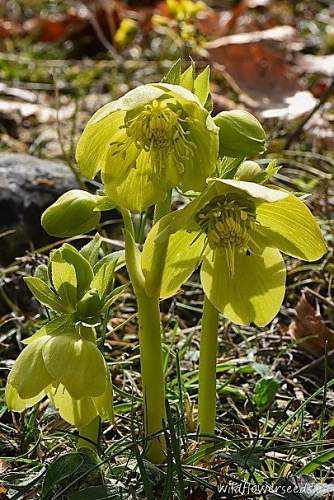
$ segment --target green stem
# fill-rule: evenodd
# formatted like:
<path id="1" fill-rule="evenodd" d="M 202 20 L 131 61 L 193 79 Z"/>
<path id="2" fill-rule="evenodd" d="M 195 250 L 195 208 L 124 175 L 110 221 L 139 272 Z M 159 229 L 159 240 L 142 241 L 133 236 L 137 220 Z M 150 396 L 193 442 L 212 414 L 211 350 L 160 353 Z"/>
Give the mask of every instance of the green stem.
<path id="1" fill-rule="evenodd" d="M 93 451 L 97 454 L 97 448 L 99 436 L 100 422 L 100 417 L 96 417 L 86 426 L 78 429 L 79 431 L 79 436 L 77 444 L 77 449 L 85 448 Z"/>
<path id="2" fill-rule="evenodd" d="M 219 319 L 219 313 L 205 295 L 203 310 L 201 335 L 200 344 L 199 373 L 199 411 L 198 420 L 200 433 L 207 434 L 214 434 L 216 421 L 216 368 L 217 346 L 217 338 Z"/>
<path id="3" fill-rule="evenodd" d="M 141 255 L 135 243 L 133 226 L 130 213 L 122 210 L 125 228 L 125 252 L 127 267 L 137 300 L 138 312 L 141 370 L 144 404 L 144 419 L 145 435 L 150 436 L 161 431 L 166 418 L 165 407 L 165 391 L 162 355 L 159 295 L 148 295 L 145 278 L 141 268 Z M 165 442 L 163 436 L 158 436 L 149 440 L 145 456 L 154 463 L 161 463 L 165 458 Z M 161 275 L 163 268 L 154 256 L 152 260 L 152 269 L 160 268 L 157 278 L 161 283 Z M 155 211 L 159 218 L 166 211 L 166 207 L 158 206 Z"/>
<path id="4" fill-rule="evenodd" d="M 166 420 L 165 407 L 165 390 L 163 368 L 161 342 L 161 331 L 160 318 L 159 299 L 150 297 L 143 293 L 137 293 L 138 318 L 139 322 L 139 332 L 141 372 L 144 402 L 144 417 L 145 435 L 149 436 L 162 430 L 164 421 Z M 163 436 L 159 436 L 149 441 L 146 451 L 146 456 L 152 463 L 161 463 L 165 458 L 165 442 Z"/>

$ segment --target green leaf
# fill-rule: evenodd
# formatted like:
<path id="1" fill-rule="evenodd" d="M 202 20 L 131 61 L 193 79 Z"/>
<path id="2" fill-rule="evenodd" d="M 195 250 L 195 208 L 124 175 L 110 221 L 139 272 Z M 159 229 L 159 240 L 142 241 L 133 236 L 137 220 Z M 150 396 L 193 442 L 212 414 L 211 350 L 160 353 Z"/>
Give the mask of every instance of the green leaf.
<path id="1" fill-rule="evenodd" d="M 178 59 L 172 66 L 164 77 L 162 78 L 161 83 L 165 83 L 169 84 L 178 85 L 180 84 L 181 74 L 181 59 Z"/>
<path id="2" fill-rule="evenodd" d="M 185 88 L 191 92 L 193 92 L 194 87 L 195 73 L 195 67 L 194 62 L 191 62 L 191 63 L 187 69 L 181 74 L 180 79 L 180 85 Z"/>
<path id="3" fill-rule="evenodd" d="M 318 455 L 300 469 L 298 470 L 298 474 L 302 475 L 305 474 L 311 474 L 318 469 L 327 464 L 330 468 L 331 467 L 333 462 L 334 456 L 334 448 L 330 449 L 325 451 L 325 452 L 317 454 Z"/>
<path id="4" fill-rule="evenodd" d="M 91 240 L 85 245 L 81 248 L 80 253 L 90 264 L 92 266 L 93 266 L 97 263 L 100 249 L 102 241 L 102 238 L 99 233 L 96 233 L 93 239 Z"/>
<path id="5" fill-rule="evenodd" d="M 66 479 L 72 477 L 76 471 L 78 471 L 83 464 L 84 458 L 82 454 L 74 452 L 71 453 L 63 454 L 56 458 L 49 466 L 43 482 L 42 491 L 42 498 L 44 499 L 48 498 L 48 495 L 53 493 L 57 486 L 62 483 Z"/>
<path id="6" fill-rule="evenodd" d="M 108 294 L 112 287 L 113 286 L 115 269 L 116 269 L 117 259 L 107 261 L 101 265 L 99 269 L 95 275 L 91 283 L 91 288 L 96 288 L 101 298 L 107 294 Z"/>
<path id="7" fill-rule="evenodd" d="M 303 202 L 293 195 L 289 195 L 287 198 L 273 203 L 263 203 L 257 209 L 257 220 L 262 226 L 258 233 L 258 239 L 264 244 L 278 248 L 283 252 L 294 257 L 309 261 L 314 261 L 319 259 L 326 253 L 327 248 L 319 226 L 308 208 Z"/>
<path id="8" fill-rule="evenodd" d="M 268 376 L 270 377 L 265 377 L 259 380 L 256 384 L 253 396 L 253 400 L 257 407 L 261 409 L 267 408 L 273 401 L 281 384 L 280 380 L 273 376 Z"/>
<path id="9" fill-rule="evenodd" d="M 73 265 L 75 269 L 76 273 L 77 285 L 77 295 L 79 299 L 84 295 L 89 288 L 94 275 L 92 267 L 88 261 L 85 258 L 76 248 L 66 242 L 61 248 L 62 257 L 69 263 Z"/>
<path id="10" fill-rule="evenodd" d="M 161 298 L 166 298 L 175 294 L 183 283 L 189 278 L 200 262 L 204 244 L 205 234 L 198 236 L 198 232 L 189 232 L 181 229 L 169 237 L 165 263 L 163 271 L 160 295 Z M 148 293 L 150 293 L 150 277 L 151 265 L 156 246 L 162 244 L 156 242 L 157 235 L 173 220 L 174 214 L 172 213 L 164 217 L 156 224 L 152 228 L 148 235 L 143 248 L 142 257 L 142 266 L 143 272 L 146 278 L 146 285 L 148 289 Z M 151 287 L 154 288 L 154 283 Z"/>
<path id="11" fill-rule="evenodd" d="M 53 252 L 50 259 L 51 261 L 51 267 L 52 281 L 56 291 L 62 302 L 74 310 L 77 302 L 77 284 L 76 271 L 73 265 L 66 262 L 62 255 L 62 250 L 60 249 Z"/>
<path id="12" fill-rule="evenodd" d="M 126 284 L 118 287 L 108 294 L 105 300 L 103 307 L 103 312 L 107 313 L 112 304 L 119 298 L 128 287 L 130 285 Z"/>
<path id="13" fill-rule="evenodd" d="M 209 95 L 210 87 L 210 66 L 207 66 L 196 78 L 194 82 L 194 92 L 195 94 L 198 98 L 202 105 L 206 105 L 205 104 Z"/>
<path id="14" fill-rule="evenodd" d="M 61 312 L 69 312 L 67 305 L 62 303 L 58 296 L 53 292 L 45 282 L 38 278 L 34 277 L 25 277 L 24 280 L 30 290 L 33 294 L 43 305 L 47 306 L 56 311 Z"/>
<path id="15" fill-rule="evenodd" d="M 239 251 L 235 253 L 235 272 L 232 277 L 224 251 L 211 252 L 204 260 L 201 271 L 201 280 L 205 294 L 217 309 L 227 318 L 236 324 L 245 325 L 253 323 L 259 326 L 264 326 L 270 322 L 278 312 L 283 301 L 285 290 L 285 282 L 286 272 L 284 262 L 279 251 L 275 249 L 266 248 L 261 255 L 248 255 L 244 252 Z"/>
<path id="16" fill-rule="evenodd" d="M 95 264 L 94 269 L 94 274 L 96 275 L 101 267 L 106 263 L 116 261 L 116 267 L 115 269 L 116 271 L 120 269 L 125 266 L 125 251 L 123 250 L 119 250 L 106 255 Z"/>
<path id="17" fill-rule="evenodd" d="M 243 160 L 242 158 L 232 158 L 224 156 L 224 157 L 219 160 L 217 168 L 218 172 L 217 171 L 218 177 L 225 179 L 232 179 L 234 176 Z"/>

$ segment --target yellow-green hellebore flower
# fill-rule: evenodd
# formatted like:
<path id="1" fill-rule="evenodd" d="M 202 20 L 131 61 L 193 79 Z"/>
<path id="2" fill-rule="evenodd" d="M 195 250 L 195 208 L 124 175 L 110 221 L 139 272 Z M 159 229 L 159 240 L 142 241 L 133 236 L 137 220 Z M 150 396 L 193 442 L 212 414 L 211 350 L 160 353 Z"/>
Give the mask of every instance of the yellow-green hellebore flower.
<path id="1" fill-rule="evenodd" d="M 185 191 L 189 190 L 200 191 L 205 187 L 206 178 L 213 172 L 218 154 L 218 130 L 211 117 L 195 95 L 181 86 L 161 83 L 140 86 L 117 100 L 107 104 L 95 113 L 86 126 L 77 146 L 76 157 L 82 174 L 91 179 L 101 170 L 106 193 L 118 206 L 135 211 L 140 211 L 164 199 L 168 190 L 177 186 Z"/>
<path id="2" fill-rule="evenodd" d="M 142 267 L 146 280 L 148 293 L 153 294 L 156 288 L 150 277 L 150 263 L 157 244 L 169 238 L 166 261 L 160 292 L 160 296 L 164 298 L 174 295 L 182 283 L 186 281 L 202 260 L 201 281 L 205 294 L 217 309 L 223 313 L 225 317 L 238 324 L 248 324 L 252 322 L 262 327 L 270 322 L 278 312 L 284 298 L 286 269 L 281 252 L 303 260 L 312 261 L 318 260 L 326 251 L 326 246 L 320 230 L 310 211 L 303 202 L 290 193 L 250 182 L 225 179 L 211 179 L 207 190 L 183 209 L 168 215 L 161 219 L 151 230 L 144 246 L 142 257 Z"/>
<path id="3" fill-rule="evenodd" d="M 73 329 L 63 334 L 38 336 L 27 345 L 16 360 L 8 377 L 6 389 L 6 404 L 10 410 L 19 412 L 34 405 L 45 396 L 49 396 L 59 410 L 62 417 L 69 422 L 79 428 L 85 426 L 98 415 L 105 419 L 112 419 L 112 397 L 110 375 L 106 363 L 91 334 L 86 333 L 91 329 L 83 330 L 81 335 Z"/>

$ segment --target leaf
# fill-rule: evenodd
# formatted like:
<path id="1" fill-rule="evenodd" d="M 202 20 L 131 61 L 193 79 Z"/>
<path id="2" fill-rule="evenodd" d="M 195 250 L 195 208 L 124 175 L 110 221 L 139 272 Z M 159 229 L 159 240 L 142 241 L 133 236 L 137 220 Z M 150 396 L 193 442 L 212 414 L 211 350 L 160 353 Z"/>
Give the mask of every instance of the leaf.
<path id="1" fill-rule="evenodd" d="M 96 202 L 96 206 L 94 210 L 95 211 L 106 211 L 113 210 L 115 207 L 116 206 L 113 200 L 108 196 L 98 196 Z"/>
<path id="2" fill-rule="evenodd" d="M 89 288 L 94 275 L 92 267 L 88 261 L 84 257 L 76 248 L 66 242 L 61 248 L 62 255 L 65 260 L 74 266 L 76 272 L 77 286 L 77 298 L 80 299 L 86 292 Z"/>
<path id="3" fill-rule="evenodd" d="M 63 303 L 74 310 L 77 302 L 77 284 L 76 271 L 73 265 L 67 262 L 62 256 L 62 249 L 53 252 L 50 256 L 52 281 L 58 295 L 61 299 Z"/>
<path id="4" fill-rule="evenodd" d="M 210 89 L 210 66 L 207 66 L 196 78 L 194 82 L 194 91 L 195 95 L 199 98 L 199 100 L 203 106 L 205 104 L 209 95 Z"/>
<path id="5" fill-rule="evenodd" d="M 79 470 L 82 465 L 84 461 L 83 455 L 79 453 L 74 452 L 70 453 L 64 454 L 56 458 L 56 460 L 49 466 L 43 482 L 42 491 L 42 498 L 46 500 L 56 487 L 65 479 L 70 478 L 75 472 Z"/>
<path id="6" fill-rule="evenodd" d="M 322 453 L 320 453 L 308 463 L 305 465 L 300 469 L 299 468 L 298 474 L 311 474 L 318 469 L 327 464 L 331 467 L 334 456 L 334 448 L 331 449 L 326 451 Z"/>
<path id="7" fill-rule="evenodd" d="M 181 74 L 181 59 L 178 59 L 169 70 L 166 75 L 162 78 L 161 83 L 165 83 L 169 84 L 178 85 L 180 84 Z"/>
<path id="8" fill-rule="evenodd" d="M 120 286 L 116 288 L 106 297 L 103 307 L 103 312 L 107 313 L 112 304 L 119 298 L 128 287 L 130 285 L 126 284 Z"/>
<path id="9" fill-rule="evenodd" d="M 80 253 L 90 264 L 92 266 L 94 266 L 98 260 L 99 251 L 101 246 L 102 238 L 100 234 L 96 233 L 93 239 L 91 240 L 85 245 L 81 248 Z"/>
<path id="10" fill-rule="evenodd" d="M 310 298 L 308 293 L 303 293 L 296 307 L 296 315 L 294 320 L 289 326 L 288 332 L 297 343 L 301 347 L 315 356 L 322 356 L 326 351 L 326 343 L 327 345 L 327 350 L 330 351 L 334 349 L 334 330 L 330 329 L 323 318 L 321 316 L 309 302 Z"/>
<path id="11" fill-rule="evenodd" d="M 47 306 L 56 311 L 61 312 L 68 312 L 68 306 L 62 303 L 58 296 L 40 279 L 35 277 L 25 277 L 24 280 L 30 290 L 33 294 L 42 304 Z"/>
<path id="12" fill-rule="evenodd" d="M 99 270 L 106 262 L 115 261 L 116 261 L 116 271 L 120 269 L 125 266 L 125 252 L 124 250 L 120 250 L 106 255 L 95 264 L 94 269 L 94 274 L 96 274 Z"/>
<path id="13" fill-rule="evenodd" d="M 258 408 L 263 409 L 267 408 L 273 401 L 279 388 L 281 384 L 280 380 L 273 376 L 265 377 L 258 381 L 256 384 L 253 396 L 253 400 Z"/>
<path id="14" fill-rule="evenodd" d="M 195 71 L 195 66 L 193 62 L 191 62 L 191 63 L 187 69 L 181 74 L 180 81 L 180 85 L 190 91 L 193 92 L 194 87 Z"/>
<path id="15" fill-rule="evenodd" d="M 114 280 L 114 275 L 116 267 L 117 262 L 116 258 L 111 260 L 107 261 L 102 264 L 97 272 L 94 277 L 91 283 L 91 288 L 96 288 L 101 298 L 107 294 L 108 294 L 112 287 Z"/>

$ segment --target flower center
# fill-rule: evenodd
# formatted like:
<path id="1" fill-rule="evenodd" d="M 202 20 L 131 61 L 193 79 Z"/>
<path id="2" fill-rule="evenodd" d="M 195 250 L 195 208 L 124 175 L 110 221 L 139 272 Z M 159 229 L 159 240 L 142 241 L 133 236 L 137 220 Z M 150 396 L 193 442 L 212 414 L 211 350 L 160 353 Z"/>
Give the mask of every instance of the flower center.
<path id="1" fill-rule="evenodd" d="M 149 155 L 149 159 L 152 172 L 152 176 L 157 176 L 158 180 L 165 175 L 166 168 L 171 165 L 176 168 L 177 174 L 183 174 L 185 161 L 193 157 L 193 144 L 188 138 L 189 133 L 188 128 L 189 118 L 186 116 L 182 106 L 176 103 L 154 100 L 139 112 L 128 112 L 125 118 L 124 126 L 128 139 L 124 141 L 118 141 L 110 145 L 115 148 L 113 154 L 121 153 L 124 157 L 129 146 L 134 143 L 138 150 L 145 150 Z M 170 154 L 172 157 L 172 163 L 167 161 Z"/>
<path id="2" fill-rule="evenodd" d="M 235 250 L 239 250 L 246 249 L 250 237 L 249 232 L 255 228 L 256 221 L 255 218 L 255 208 L 253 203 L 247 200 L 240 198 L 236 195 L 228 194 L 216 197 L 210 202 L 197 214 L 196 219 L 202 230 L 207 236 L 207 242 L 212 250 L 221 249 L 226 253 L 229 269 L 232 276 L 234 273 L 234 258 Z"/>
<path id="3" fill-rule="evenodd" d="M 166 103 L 153 100 L 152 104 L 146 105 L 143 111 L 135 118 L 125 123 L 128 136 L 133 138 L 138 147 L 150 151 L 151 149 L 160 150 L 173 146 L 173 142 L 184 132 L 179 124 L 179 118 L 177 114 L 168 107 Z"/>

